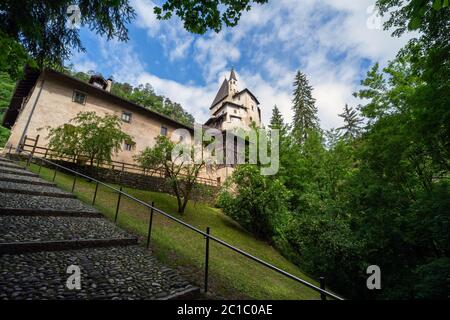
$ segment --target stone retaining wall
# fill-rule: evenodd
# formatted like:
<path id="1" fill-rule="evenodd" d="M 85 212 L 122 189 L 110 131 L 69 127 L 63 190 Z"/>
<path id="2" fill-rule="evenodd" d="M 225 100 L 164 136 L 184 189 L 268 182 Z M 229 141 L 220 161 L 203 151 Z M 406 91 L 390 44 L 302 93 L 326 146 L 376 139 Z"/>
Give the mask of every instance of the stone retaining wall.
<path id="1" fill-rule="evenodd" d="M 138 189 L 173 194 L 173 193 L 165 178 L 160 177 L 152 177 L 152 176 L 135 173 L 125 172 L 118 170 L 103 168 L 92 168 L 89 166 L 58 160 L 52 160 L 55 162 L 65 167 L 92 177 L 104 182 L 121 185 L 127 187 Z M 220 187 L 200 184 L 193 190 L 191 198 L 194 201 L 204 202 L 214 206 L 215 200 L 220 189 Z"/>

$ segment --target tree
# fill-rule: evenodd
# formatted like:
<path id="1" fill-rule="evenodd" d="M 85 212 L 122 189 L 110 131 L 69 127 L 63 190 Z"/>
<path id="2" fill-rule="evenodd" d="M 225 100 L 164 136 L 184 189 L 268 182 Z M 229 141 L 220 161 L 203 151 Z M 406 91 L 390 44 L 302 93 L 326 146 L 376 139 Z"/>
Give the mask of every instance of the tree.
<path id="1" fill-rule="evenodd" d="M 424 28 L 432 20 L 448 17 L 449 0 L 411 0 L 405 4 L 405 1 L 391 0 L 378 0 L 376 4 L 380 11 L 381 16 L 382 15 L 389 13 L 391 18 L 385 23 L 385 28 L 388 29 L 391 27 L 398 27 L 393 34 L 398 36 L 409 30 L 415 30 Z"/>
<path id="2" fill-rule="evenodd" d="M 282 224 L 286 222 L 287 206 L 287 200 L 289 196 L 289 192 L 278 179 L 271 179 L 270 177 L 261 175 L 258 166 L 254 165 L 240 165 L 233 173 L 231 179 L 223 190 L 218 199 L 218 205 L 223 208 L 226 214 L 230 216 L 251 232 L 264 239 L 271 240 L 276 235 Z"/>
<path id="3" fill-rule="evenodd" d="M 67 0 L 59 1 L 45 0 L 41 1 L 23 0 L 8 0 L 0 2 L 0 29 L 21 44 L 32 58 L 36 60 L 39 66 L 56 64 L 61 66 L 65 59 L 69 58 L 72 50 L 85 51 L 80 40 L 78 28 L 73 28 L 68 21 L 71 13 L 68 9 L 70 5 L 78 5 L 80 12 L 80 24 L 87 27 L 101 36 L 106 36 L 108 40 L 116 38 L 123 42 L 128 39 L 126 24 L 130 22 L 135 16 L 134 9 L 129 5 L 128 0 L 111 1 L 89 0 Z"/>
<path id="4" fill-rule="evenodd" d="M 174 150 L 176 144 L 164 136 L 157 136 L 155 146 L 144 149 L 139 155 L 135 156 L 135 160 L 144 168 L 164 172 L 166 180 L 177 199 L 178 213 L 183 214 L 191 196 L 192 192 L 196 185 L 197 178 L 201 170 L 205 165 L 204 161 L 197 163 L 193 161 L 194 157 L 194 146 L 185 145 L 185 150 L 190 150 L 189 160 L 186 154 L 178 153 Z"/>
<path id="5" fill-rule="evenodd" d="M 272 110 L 272 116 L 270 122 L 270 126 L 269 124 L 270 129 L 277 129 L 279 130 L 286 129 L 286 125 L 284 122 L 283 116 L 277 106 L 278 105 L 275 105 Z"/>
<path id="6" fill-rule="evenodd" d="M 293 112 L 294 110 L 293 127 L 293 133 L 297 140 L 301 144 L 306 139 L 309 131 L 319 130 L 317 114 L 317 109 L 315 105 L 315 100 L 312 96 L 312 89 L 305 75 L 300 71 L 298 71 L 295 78 L 294 84 Z"/>
<path id="7" fill-rule="evenodd" d="M 337 129 L 342 132 L 345 139 L 354 139 L 360 136 L 362 129 L 360 124 L 364 121 L 358 117 L 357 111 L 345 104 L 344 111 L 343 113 L 339 114 L 339 117 L 343 118 L 344 122 L 344 126 Z"/>
<path id="8" fill-rule="evenodd" d="M 14 89 L 14 82 L 11 78 L 10 74 L 6 72 L 0 71 L 0 147 L 3 147 L 6 143 L 8 139 L 10 134 L 10 130 L 1 126 L 2 121 L 3 123 L 3 118 L 10 102 L 11 97 Z"/>
<path id="9" fill-rule="evenodd" d="M 210 29 L 219 32 L 222 28 L 222 24 L 231 27 L 237 26 L 243 11 L 250 11 L 252 3 L 263 4 L 268 2 L 268 0 L 212 0 L 208 1 L 176 0 L 168 0 L 160 7 L 155 7 L 154 11 L 159 19 L 170 19 L 175 13 L 184 23 L 184 28 L 192 33 L 203 34 Z"/>
<path id="10" fill-rule="evenodd" d="M 5 34 L 3 31 L 0 31 L 0 72 L 8 74 L 12 81 L 16 81 L 20 79 L 22 75 L 24 69 L 23 67 L 27 64 L 31 67 L 36 67 L 35 63 L 28 55 L 24 48 L 14 39 Z"/>
<path id="11" fill-rule="evenodd" d="M 105 161 L 110 162 L 112 155 L 120 151 L 123 143 L 134 145 L 133 138 L 121 130 L 121 121 L 117 116 L 108 114 L 103 117 L 98 116 L 95 112 L 81 112 L 68 123 L 55 128 L 51 128 L 48 135 L 49 143 L 49 148 L 55 151 L 57 156 L 68 156 L 76 159 L 86 157 L 89 161 L 92 167 L 95 160 L 99 162 Z"/>

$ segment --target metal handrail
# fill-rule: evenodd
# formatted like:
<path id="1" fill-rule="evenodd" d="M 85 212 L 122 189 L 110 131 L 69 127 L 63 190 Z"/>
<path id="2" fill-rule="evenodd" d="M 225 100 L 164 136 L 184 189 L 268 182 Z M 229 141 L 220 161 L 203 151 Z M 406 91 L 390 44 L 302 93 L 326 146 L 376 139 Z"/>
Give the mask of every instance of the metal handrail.
<path id="1" fill-rule="evenodd" d="M 304 285 L 311 289 L 316 291 L 323 295 L 328 296 L 337 300 L 344 300 L 344 299 L 333 293 L 319 287 L 309 282 L 287 272 L 232 245 L 219 238 L 216 237 L 209 234 L 209 230 L 205 232 L 151 205 L 125 192 L 99 180 L 86 175 L 46 159 L 39 157 L 35 157 L 38 159 L 59 168 L 89 180 L 93 181 L 114 191 L 121 195 L 142 205 L 153 211 L 155 211 L 168 218 L 178 223 L 203 236 L 207 239 L 213 240 L 217 243 L 242 255 L 272 270 Z M 35 158 L 33 153 L 21 149 L 12 148 L 10 145 L 9 150 L 9 154 L 14 149 L 20 152 L 27 153 L 29 154 L 27 165 L 30 163 L 31 159 Z M 205 288 L 207 285 L 205 279 Z"/>

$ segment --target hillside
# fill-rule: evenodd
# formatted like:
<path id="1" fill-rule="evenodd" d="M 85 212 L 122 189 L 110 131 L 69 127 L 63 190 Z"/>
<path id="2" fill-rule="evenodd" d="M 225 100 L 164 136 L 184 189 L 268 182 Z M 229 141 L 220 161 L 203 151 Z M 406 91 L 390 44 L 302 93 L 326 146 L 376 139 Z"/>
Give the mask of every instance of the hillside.
<path id="1" fill-rule="evenodd" d="M 210 252 L 210 291 L 213 297 L 231 299 L 251 298 L 260 299 L 319 299 L 318 294 L 311 290 L 270 270 L 266 269 L 247 259 L 231 251 L 212 242 Z M 221 238 L 229 243 L 308 281 L 315 282 L 307 276 L 297 267 L 286 259 L 270 245 L 263 241 L 257 239 L 224 214 L 219 210 L 200 203 L 190 203 L 185 214 L 181 216 L 176 214 L 176 202 L 172 196 L 165 194 L 125 188 L 126 192 L 146 202 L 154 201 L 157 207 L 203 230 L 209 225 L 212 234 Z M 161 261 L 177 269 L 199 285 L 203 285 L 204 238 L 156 213 L 153 223 L 152 239 L 151 246 L 154 253 Z M 120 225 L 136 233 L 146 239 L 149 217 L 148 209 L 122 197 L 118 221 Z M 96 207 L 102 211 L 107 217 L 113 219 L 117 201 L 117 196 L 104 188 L 100 187 L 98 193 Z M 82 200 L 90 204 L 96 186 L 78 178 L 75 193 Z M 70 190 L 73 182 L 72 176 L 57 172 L 56 183 L 63 189 Z M 44 178 L 52 180 L 54 171 L 43 167 L 41 174 Z M 31 169 L 36 172 L 38 168 L 33 165 Z"/>

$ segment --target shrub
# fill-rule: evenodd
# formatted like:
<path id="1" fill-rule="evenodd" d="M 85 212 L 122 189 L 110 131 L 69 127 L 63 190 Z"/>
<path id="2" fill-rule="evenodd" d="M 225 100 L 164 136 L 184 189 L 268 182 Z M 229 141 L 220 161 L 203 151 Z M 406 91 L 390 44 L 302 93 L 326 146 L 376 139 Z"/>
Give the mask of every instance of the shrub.
<path id="1" fill-rule="evenodd" d="M 228 185 L 220 194 L 218 200 L 218 206 L 223 208 L 224 212 L 238 222 L 242 226 L 249 231 L 262 238 L 270 240 L 288 220 L 287 205 L 287 201 L 289 193 L 279 180 L 266 176 L 261 175 L 257 166 L 251 165 L 242 165 L 236 169 Z"/>

